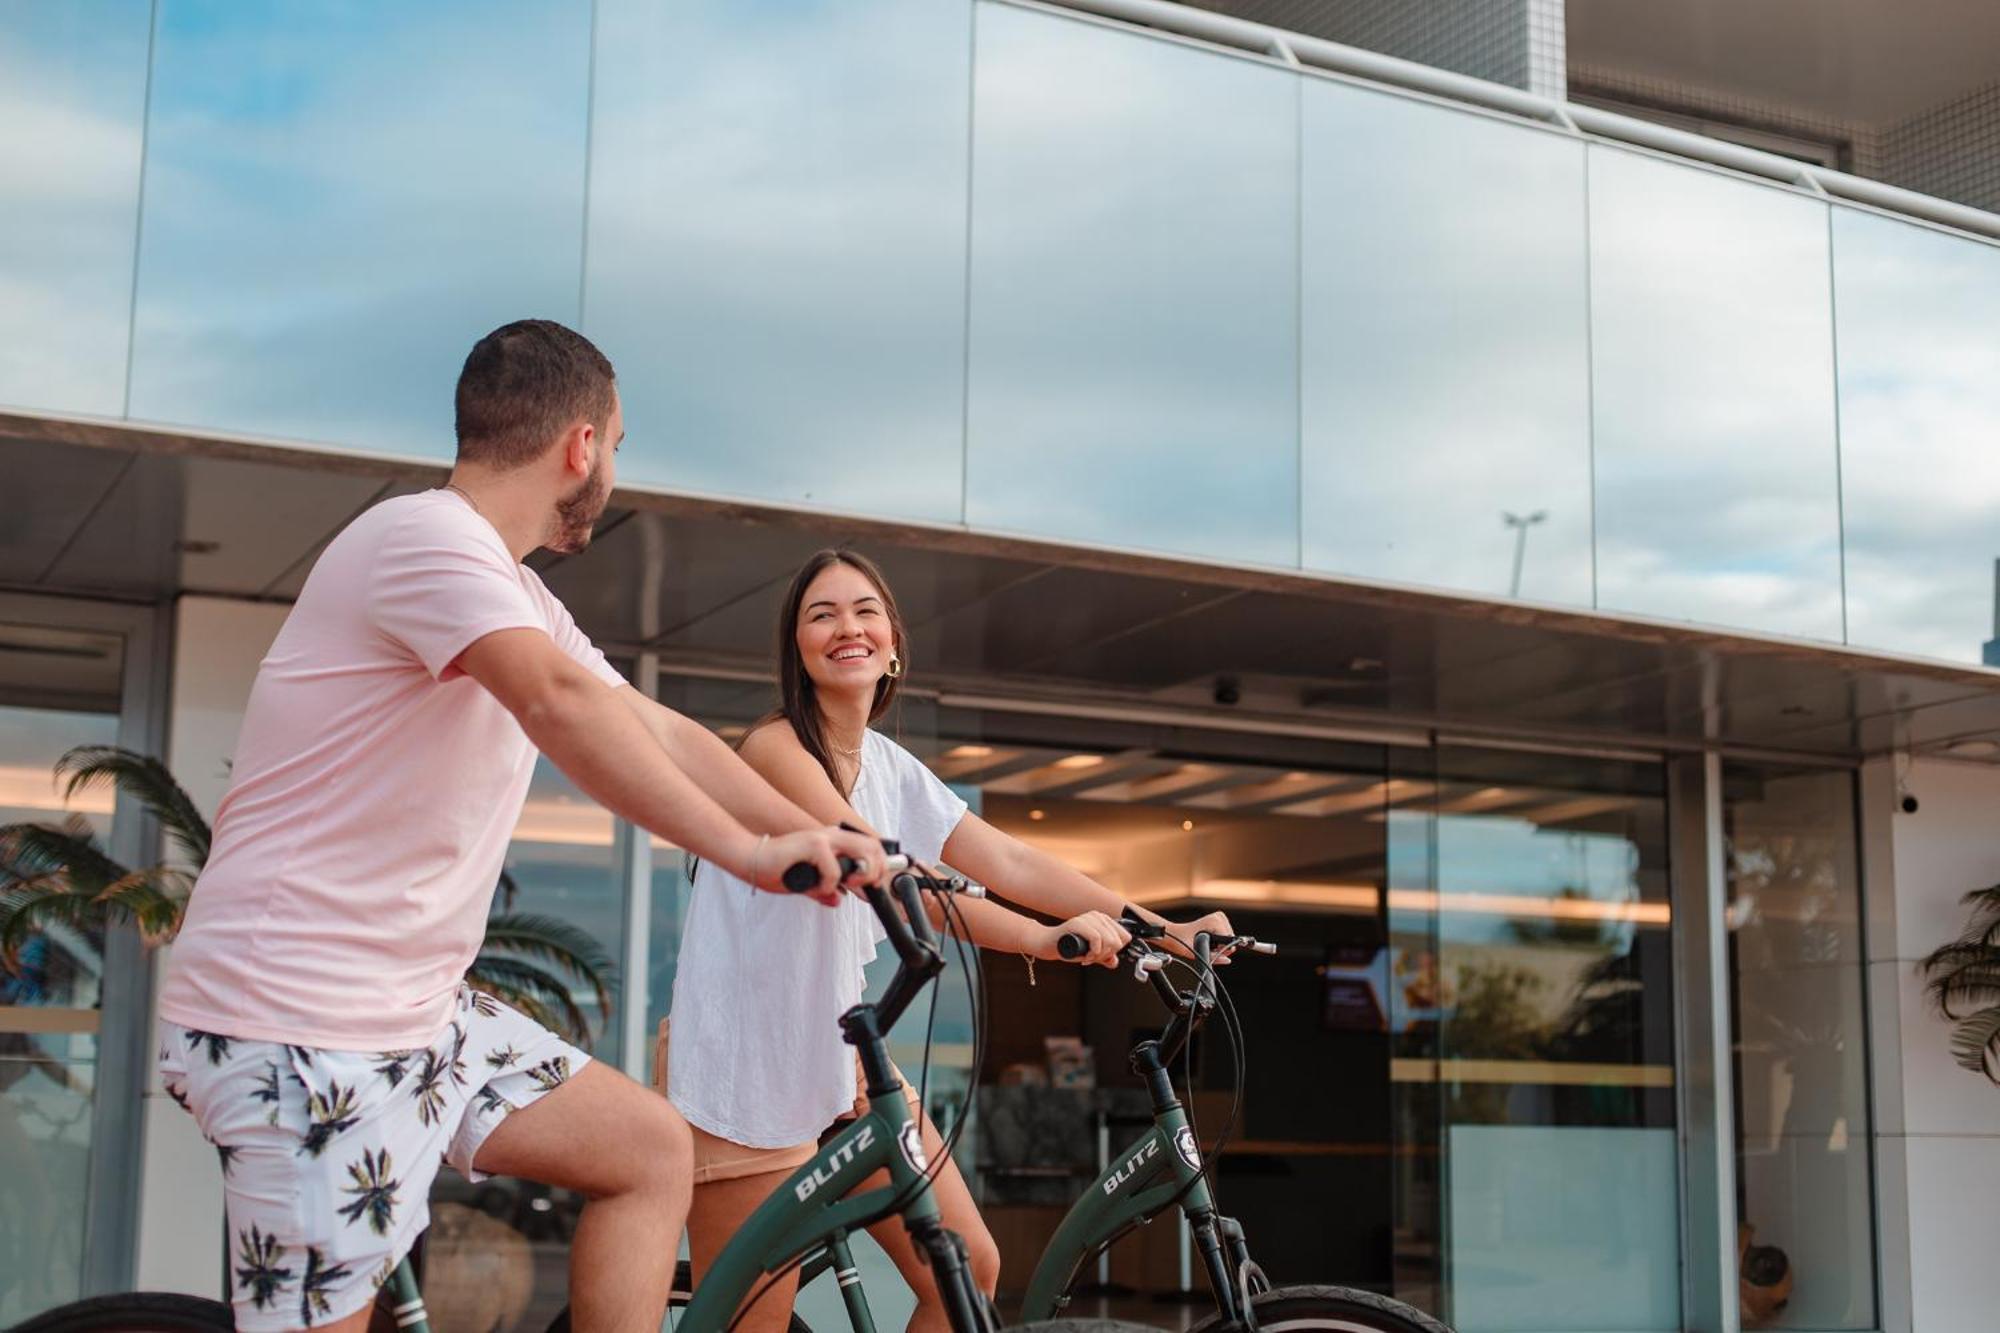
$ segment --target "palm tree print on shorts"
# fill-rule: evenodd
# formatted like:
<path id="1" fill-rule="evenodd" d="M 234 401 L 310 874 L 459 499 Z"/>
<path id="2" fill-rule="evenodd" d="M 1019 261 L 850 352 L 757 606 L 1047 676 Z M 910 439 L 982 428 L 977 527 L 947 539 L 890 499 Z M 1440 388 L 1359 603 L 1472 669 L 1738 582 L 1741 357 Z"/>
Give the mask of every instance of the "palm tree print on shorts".
<path id="1" fill-rule="evenodd" d="M 217 1144 L 216 1148 L 220 1162 L 221 1174 L 226 1178 L 230 1177 L 239 1148 Z"/>
<path id="2" fill-rule="evenodd" d="M 481 1088 L 479 1095 L 481 1111 L 488 1113 L 496 1113 L 504 1117 L 514 1109 L 511 1103 L 507 1102 L 491 1085 Z"/>
<path id="3" fill-rule="evenodd" d="M 259 1310 L 265 1309 L 275 1301 L 280 1292 L 293 1279 L 293 1269 L 281 1265 L 287 1249 L 273 1236 L 266 1236 L 254 1222 L 249 1230 L 238 1232 L 238 1262 L 235 1272 L 237 1286 L 249 1293 L 253 1304 Z"/>
<path id="4" fill-rule="evenodd" d="M 570 1063 L 567 1056 L 557 1055 L 526 1071 L 543 1091 L 552 1091 L 568 1080 L 571 1075 Z"/>
<path id="5" fill-rule="evenodd" d="M 497 1017 L 501 1010 L 500 1004 L 491 996 L 483 992 L 467 987 L 460 995 L 461 1012 L 468 1008 L 484 1017 Z"/>
<path id="6" fill-rule="evenodd" d="M 377 1058 L 380 1062 L 374 1068 L 374 1072 L 386 1079 L 391 1089 L 396 1088 L 408 1073 L 408 1064 L 417 1052 L 413 1049 L 378 1053 Z"/>
<path id="7" fill-rule="evenodd" d="M 447 1063 L 434 1048 L 422 1052 L 422 1066 L 413 1077 L 412 1095 L 417 1101 L 420 1121 L 427 1126 L 436 1125 L 441 1118 L 445 1105 L 445 1097 L 441 1086 L 447 1074 Z"/>
<path id="8" fill-rule="evenodd" d="M 269 1108 L 266 1118 L 268 1124 L 276 1126 L 278 1118 L 278 1105 L 280 1098 L 280 1078 L 279 1071 L 275 1063 L 267 1062 L 265 1073 L 259 1080 L 259 1085 L 252 1093 L 253 1099 L 268 1104 Z"/>
<path id="9" fill-rule="evenodd" d="M 308 1096 L 308 1110 L 311 1120 L 299 1149 L 300 1154 L 318 1157 L 333 1138 L 359 1121 L 353 1088 L 343 1088 L 336 1082 L 329 1081 L 325 1095 L 313 1090 Z"/>
<path id="10" fill-rule="evenodd" d="M 230 1037 L 190 1029 L 186 1034 L 188 1047 L 192 1050 L 205 1047 L 211 1066 L 218 1066 L 227 1057 L 230 1045 Z"/>
<path id="11" fill-rule="evenodd" d="M 316 1317 L 331 1314 L 331 1308 L 325 1290 L 344 1280 L 351 1274 L 346 1264 L 328 1264 L 319 1248 L 309 1246 L 306 1271 L 302 1279 L 300 1302 L 300 1312 L 303 1323 L 308 1326 L 313 1324 Z"/>
<path id="12" fill-rule="evenodd" d="M 342 1206 L 338 1211 L 352 1224 L 366 1218 L 371 1229 L 377 1236 L 386 1236 L 393 1222 L 400 1182 L 392 1177 L 391 1158 L 385 1146 L 373 1152 L 364 1149 L 360 1159 L 348 1165 L 347 1171 L 352 1184 L 343 1188 L 345 1193 L 355 1196 L 352 1202 Z"/>
<path id="13" fill-rule="evenodd" d="M 505 1070 L 521 1058 L 521 1052 L 514 1048 L 510 1043 L 487 1053 L 485 1059 L 487 1064 L 496 1070 Z"/>
<path id="14" fill-rule="evenodd" d="M 462 1086 L 467 1082 L 466 1069 L 463 1054 L 468 1038 L 467 1030 L 455 1022 L 449 1026 L 453 1036 L 452 1048 L 447 1067 L 454 1082 Z"/>

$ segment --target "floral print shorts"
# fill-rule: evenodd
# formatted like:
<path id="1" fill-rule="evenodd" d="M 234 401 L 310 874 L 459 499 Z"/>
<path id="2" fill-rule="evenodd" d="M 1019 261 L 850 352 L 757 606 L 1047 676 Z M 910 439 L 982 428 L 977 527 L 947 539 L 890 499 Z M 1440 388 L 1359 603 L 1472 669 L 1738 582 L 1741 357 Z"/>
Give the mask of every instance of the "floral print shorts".
<path id="1" fill-rule="evenodd" d="M 531 1104 L 573 1076 L 590 1058 L 511 1007 L 462 985 L 452 1023 L 426 1047 L 372 1054 L 291 1046 L 192 1030 L 164 1020 L 159 1025 L 159 1069 L 164 1090 L 192 1115 L 221 1158 L 230 1246 L 231 1297 L 239 1330 L 281 1330 L 334 1322 L 368 1305 L 427 1223 L 429 1187 L 442 1161 L 477 1181 L 472 1164 L 481 1144 L 508 1113 Z"/>

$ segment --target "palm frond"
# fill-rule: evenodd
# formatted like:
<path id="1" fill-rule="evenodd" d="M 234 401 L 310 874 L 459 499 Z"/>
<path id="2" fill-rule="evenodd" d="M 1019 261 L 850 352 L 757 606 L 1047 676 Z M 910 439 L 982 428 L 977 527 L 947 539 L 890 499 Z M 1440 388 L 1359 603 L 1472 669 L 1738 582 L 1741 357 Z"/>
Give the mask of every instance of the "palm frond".
<path id="1" fill-rule="evenodd" d="M 94 900 L 104 907 L 109 919 L 130 919 L 153 941 L 169 938 L 177 931 L 187 906 L 191 886 L 185 873 L 173 867 L 156 866 L 130 873 L 99 892 Z"/>
<path id="2" fill-rule="evenodd" d="M 482 952 L 467 971 L 466 981 L 474 987 L 507 1002 L 571 1041 L 588 1042 L 592 1032 L 588 1019 L 561 978 L 534 963 L 519 959 Z"/>
<path id="3" fill-rule="evenodd" d="M 75 747 L 64 754 L 54 767 L 57 778 L 64 781 L 65 799 L 84 789 L 107 782 L 119 791 L 131 797 L 156 818 L 163 829 L 197 869 L 204 865 L 211 848 L 211 830 L 192 800 L 159 759 L 115 746 L 92 745 Z"/>
<path id="4" fill-rule="evenodd" d="M 565 974 L 590 985 L 600 1009 L 608 1011 L 611 1005 L 611 989 L 616 984 L 617 969 L 608 952 L 594 936 L 570 923 L 554 917 L 537 914 L 506 914 L 489 918 L 482 952 L 513 954 L 551 964 Z"/>
<path id="5" fill-rule="evenodd" d="M 101 929 L 104 923 L 104 908 L 89 896 L 75 892 L 59 877 L 46 877 L 33 881 L 23 881 L 10 888 L 4 902 L 0 904 L 0 958 L 14 960 L 30 937 L 53 925 L 65 926 L 78 931 Z"/>
<path id="6" fill-rule="evenodd" d="M 1950 1043 L 1954 1058 L 1961 1067 L 1985 1074 L 1991 1081 L 2000 1082 L 1989 1056 L 2000 1046 L 2000 1004 L 1980 1011 L 1958 1022 L 1953 1030 Z"/>
<path id="7" fill-rule="evenodd" d="M 0 873 L 10 878 L 33 878 L 56 872 L 66 875 L 77 892 L 92 893 L 127 874 L 127 868 L 100 849 L 86 820 L 73 815 L 60 824 L 20 823 L 0 827 Z"/>

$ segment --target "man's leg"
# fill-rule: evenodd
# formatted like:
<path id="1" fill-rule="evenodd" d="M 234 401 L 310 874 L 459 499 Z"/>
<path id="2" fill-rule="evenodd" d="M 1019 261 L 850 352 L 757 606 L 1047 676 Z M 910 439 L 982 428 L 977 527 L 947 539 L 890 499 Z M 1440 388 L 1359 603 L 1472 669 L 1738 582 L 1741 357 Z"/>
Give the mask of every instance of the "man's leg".
<path id="1" fill-rule="evenodd" d="M 479 1146 L 473 1165 L 483 1173 L 516 1176 L 579 1192 L 588 1199 L 573 1237 L 570 1264 L 572 1326 L 579 1333 L 657 1333 L 666 1308 L 689 1201 L 690 1129 L 671 1104 L 600 1061 L 592 1061 L 555 1090 L 507 1116 Z"/>

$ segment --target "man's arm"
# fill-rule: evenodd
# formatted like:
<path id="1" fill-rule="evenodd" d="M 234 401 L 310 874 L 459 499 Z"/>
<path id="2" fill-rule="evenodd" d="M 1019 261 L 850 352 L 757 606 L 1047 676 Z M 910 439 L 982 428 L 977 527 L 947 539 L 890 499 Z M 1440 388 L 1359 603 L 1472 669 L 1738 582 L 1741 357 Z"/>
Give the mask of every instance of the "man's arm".
<path id="1" fill-rule="evenodd" d="M 655 701 L 628 685 L 612 692 L 639 720 L 676 765 L 740 823 L 757 832 L 775 834 L 822 827 L 821 821 L 781 793 L 747 764 L 732 748 L 704 726 Z"/>
<path id="2" fill-rule="evenodd" d="M 831 902 L 840 879 L 836 855 L 847 855 L 879 870 L 880 847 L 869 839 L 835 830 L 775 831 L 767 840 L 744 826 L 687 775 L 612 689 L 562 651 L 546 633 L 531 629 L 506 629 L 484 636 L 458 656 L 457 666 L 487 689 L 518 720 L 531 741 L 584 792 L 617 815 L 713 862 L 762 889 L 780 890 L 784 868 L 802 859 L 819 866 L 822 888 L 815 896 Z"/>

